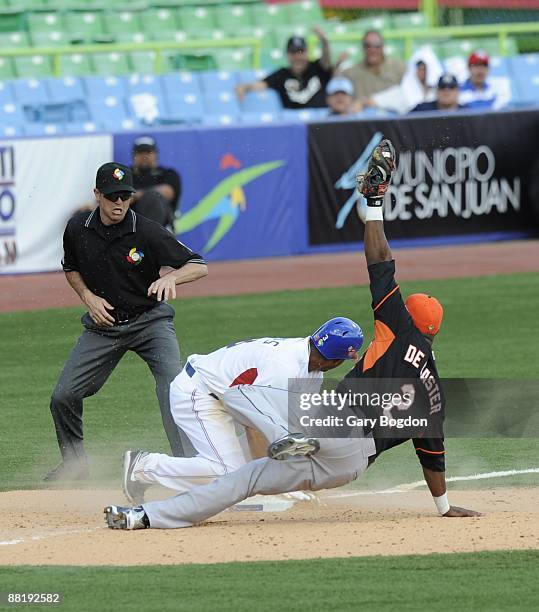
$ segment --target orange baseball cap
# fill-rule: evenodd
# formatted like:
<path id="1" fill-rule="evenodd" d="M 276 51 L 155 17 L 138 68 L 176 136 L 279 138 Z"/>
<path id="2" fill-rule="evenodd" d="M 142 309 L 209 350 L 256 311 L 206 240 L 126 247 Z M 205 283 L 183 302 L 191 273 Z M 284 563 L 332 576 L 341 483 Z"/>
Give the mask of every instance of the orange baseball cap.
<path id="1" fill-rule="evenodd" d="M 422 334 L 434 335 L 438 333 L 440 329 L 443 317 L 443 308 L 439 301 L 435 298 L 426 294 L 419 293 L 410 295 L 406 300 L 405 305 L 411 316 L 415 325 Z"/>

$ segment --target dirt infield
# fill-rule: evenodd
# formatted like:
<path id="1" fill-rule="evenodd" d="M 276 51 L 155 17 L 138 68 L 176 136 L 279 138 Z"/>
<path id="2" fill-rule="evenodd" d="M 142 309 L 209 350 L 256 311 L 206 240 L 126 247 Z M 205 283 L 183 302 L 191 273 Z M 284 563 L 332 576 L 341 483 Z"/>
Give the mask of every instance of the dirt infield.
<path id="1" fill-rule="evenodd" d="M 461 504 L 488 513 L 482 518 L 446 519 L 436 516 L 430 495 L 423 490 L 387 495 L 360 495 L 340 499 L 337 492 L 324 492 L 321 503 L 299 503 L 291 510 L 279 513 L 243 512 L 225 512 L 202 526 L 188 529 L 127 532 L 111 530 L 105 526 L 99 509 L 111 502 L 122 503 L 123 495 L 117 491 L 14 491 L 0 494 L 3 520 L 0 529 L 0 565 L 131 565 L 209 563 L 241 561 L 343 557 L 350 556 L 443 553 L 511 549 L 539 548 L 539 537 L 533 526 L 539 522 L 539 488 L 451 492 L 451 498 Z"/>
<path id="2" fill-rule="evenodd" d="M 209 276 L 198 282 L 182 286 L 179 291 L 179 297 L 197 297 L 267 292 L 285 290 L 337 287 L 368 283 L 368 277 L 362 253 L 344 253 L 230 262 L 211 263 Z M 539 240 L 529 240 L 458 246 L 405 249 L 395 251 L 399 280 L 419 280 L 539 271 Z M 79 300 L 67 283 L 62 272 L 36 275 L 0 276 L 0 312 L 28 310 L 79 305 Z"/>

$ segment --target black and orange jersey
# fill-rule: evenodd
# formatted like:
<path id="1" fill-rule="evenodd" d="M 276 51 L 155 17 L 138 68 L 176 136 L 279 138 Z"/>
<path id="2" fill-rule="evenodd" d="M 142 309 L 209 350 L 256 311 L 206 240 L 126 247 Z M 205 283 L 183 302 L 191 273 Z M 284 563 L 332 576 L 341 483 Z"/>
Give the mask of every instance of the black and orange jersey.
<path id="1" fill-rule="evenodd" d="M 436 414 L 443 422 L 444 399 L 430 343 L 415 326 L 402 298 L 399 287 L 395 281 L 395 263 L 393 259 L 368 266 L 374 316 L 374 338 L 362 357 L 353 369 L 347 374 L 346 378 L 393 379 L 418 379 L 422 382 L 416 386 L 420 389 L 419 397 L 414 400 L 415 413 L 423 413 L 423 416 Z M 443 437 L 430 437 L 426 435 L 412 438 L 417 455 L 423 466 L 434 471 L 445 471 L 445 465 Z M 407 438 L 378 437 L 374 429 L 377 454 L 404 442 Z"/>

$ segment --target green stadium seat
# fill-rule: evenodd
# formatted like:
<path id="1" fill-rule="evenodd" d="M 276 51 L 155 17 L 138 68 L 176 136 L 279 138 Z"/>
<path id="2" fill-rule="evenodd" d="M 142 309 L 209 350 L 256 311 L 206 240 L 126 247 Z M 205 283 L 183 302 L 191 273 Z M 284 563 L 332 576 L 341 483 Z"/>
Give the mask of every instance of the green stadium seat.
<path id="1" fill-rule="evenodd" d="M 155 51 L 137 51 L 129 53 L 130 62 L 133 72 L 140 74 L 151 74 L 155 73 L 156 55 L 157 55 Z"/>
<path id="2" fill-rule="evenodd" d="M 430 46 L 436 55 L 440 59 L 444 59 L 446 56 L 444 51 L 444 47 L 445 41 L 441 41 L 437 39 L 431 39 L 433 40 L 417 38 L 413 40 L 412 45 L 412 53 L 419 49 L 426 46 Z"/>
<path id="3" fill-rule="evenodd" d="M 103 37 L 105 33 L 101 12 L 81 11 L 73 11 L 65 14 L 65 24 L 71 40 L 78 39 L 88 42 L 92 42 Z"/>
<path id="4" fill-rule="evenodd" d="M 155 31 L 151 33 L 151 40 L 162 41 L 175 41 L 180 42 L 184 41 L 188 39 L 188 33 L 181 29 L 177 29 L 176 31 L 172 33 L 168 31 Z"/>
<path id="5" fill-rule="evenodd" d="M 62 46 L 70 44 L 70 40 L 68 37 L 66 32 L 62 30 L 53 30 L 46 32 L 35 32 L 31 34 L 32 46 L 37 47 Z"/>
<path id="6" fill-rule="evenodd" d="M 330 37 L 335 34 L 346 34 L 351 32 L 352 30 L 350 27 L 349 22 L 331 21 L 328 20 L 324 23 L 322 28 L 326 35 Z"/>
<path id="7" fill-rule="evenodd" d="M 117 12 L 106 12 L 104 15 L 104 20 L 106 32 L 112 35 L 115 40 L 117 40 L 116 35 L 126 33 L 142 32 L 143 30 L 142 24 L 139 18 L 139 14 L 135 12 L 122 10 Z"/>
<path id="8" fill-rule="evenodd" d="M 150 40 L 149 36 L 144 32 L 139 31 L 135 32 L 130 32 L 127 31 L 123 32 L 118 32 L 111 35 L 116 43 L 142 43 L 146 42 Z"/>
<path id="9" fill-rule="evenodd" d="M 270 4 L 260 3 L 252 6 L 252 14 L 254 23 L 261 26 L 273 26 L 286 25 L 288 22 L 288 16 L 285 5 L 277 4 Z"/>
<path id="10" fill-rule="evenodd" d="M 25 23 L 25 14 L 21 11 L 8 10 L 0 12 L 0 32 L 6 32 L 25 31 L 26 28 Z"/>
<path id="11" fill-rule="evenodd" d="M 108 76 L 114 76 L 128 74 L 132 71 L 129 62 L 129 58 L 127 53 L 113 52 L 101 52 L 91 54 L 91 58 L 93 66 L 93 73 L 97 75 Z"/>
<path id="12" fill-rule="evenodd" d="M 61 55 L 60 61 L 62 76 L 74 76 L 91 75 L 94 71 L 90 56 L 88 54 L 74 53 L 69 55 Z"/>
<path id="13" fill-rule="evenodd" d="M 332 62 L 336 63 L 340 55 L 344 53 L 348 53 L 348 58 L 346 61 L 346 67 L 357 63 L 362 60 L 363 55 L 360 42 L 333 42 L 331 45 Z"/>
<path id="14" fill-rule="evenodd" d="M 491 56 L 500 56 L 499 42 L 497 38 L 477 38 L 471 39 L 451 40 L 443 43 L 443 52 L 445 58 L 456 57 L 466 57 L 475 50 L 483 49 Z M 518 54 L 518 48 L 515 38 L 508 38 L 507 43 L 508 55 L 513 55 Z"/>
<path id="15" fill-rule="evenodd" d="M 15 69 L 13 63 L 12 58 L 6 57 L 0 57 L 0 80 L 9 79 L 16 77 Z"/>
<path id="16" fill-rule="evenodd" d="M 324 21 L 324 17 L 320 6 L 318 2 L 314 0 L 303 0 L 305 1 L 294 3 L 286 4 L 286 8 L 289 22 L 295 24 L 307 25 L 322 24 Z"/>
<path id="17" fill-rule="evenodd" d="M 147 33 L 153 40 L 174 40 L 174 34 L 179 28 L 176 20 L 177 12 L 167 8 L 151 8 L 146 10 L 143 16 L 142 23 L 143 31 Z"/>
<path id="18" fill-rule="evenodd" d="M 218 68 L 221 70 L 227 70 L 231 71 L 248 69 L 253 67 L 252 56 L 252 52 L 250 48 L 244 48 L 228 49 L 219 49 L 216 55 Z"/>
<path id="19" fill-rule="evenodd" d="M 348 22 L 349 27 L 352 28 L 352 31 L 359 32 L 365 32 L 370 30 L 374 30 L 381 31 L 390 28 L 390 18 L 385 16 L 375 16 Z"/>
<path id="20" fill-rule="evenodd" d="M 0 32 L 0 48 L 21 48 L 30 46 L 30 43 L 28 35 L 26 32 Z"/>
<path id="21" fill-rule="evenodd" d="M 426 19 L 424 13 L 411 12 L 409 13 L 401 13 L 393 14 L 391 18 L 392 23 L 394 28 L 399 29 L 414 29 L 427 27 Z"/>
<path id="22" fill-rule="evenodd" d="M 217 24 L 215 18 L 215 13 L 213 8 L 207 7 L 183 7 L 178 9 L 177 16 L 180 29 L 181 29 L 196 37 L 200 38 L 197 34 L 198 30 L 211 31 L 217 28 Z"/>
<path id="23" fill-rule="evenodd" d="M 24 56 L 14 57 L 13 59 L 16 75 L 21 78 L 41 78 L 53 76 L 52 58 L 50 56 L 38 55 L 32 56 Z"/>
<path id="24" fill-rule="evenodd" d="M 216 21 L 219 28 L 233 35 L 238 27 L 243 27 L 253 25 L 253 20 L 250 6 L 242 5 L 226 5 L 216 7 L 215 12 Z"/>
<path id="25" fill-rule="evenodd" d="M 384 52 L 385 56 L 389 57 L 393 57 L 403 59 L 404 57 L 404 42 L 396 40 L 385 40 L 384 47 Z"/>
<path id="26" fill-rule="evenodd" d="M 30 13 L 27 17 L 28 29 L 32 37 L 34 34 L 43 33 L 48 33 L 54 31 L 60 31 L 64 30 L 64 25 L 63 20 L 60 14 L 55 12 L 44 12 L 42 13 Z"/>
<path id="27" fill-rule="evenodd" d="M 215 55 L 215 51 L 186 52 L 172 51 L 164 53 L 164 71 L 169 71 L 184 70 L 189 71 L 214 70 L 218 68 L 217 61 Z"/>

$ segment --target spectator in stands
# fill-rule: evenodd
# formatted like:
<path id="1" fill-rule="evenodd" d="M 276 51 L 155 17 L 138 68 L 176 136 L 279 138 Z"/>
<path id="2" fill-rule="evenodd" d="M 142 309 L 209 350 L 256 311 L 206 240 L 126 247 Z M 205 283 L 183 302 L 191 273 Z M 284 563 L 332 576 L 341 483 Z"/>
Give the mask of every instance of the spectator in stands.
<path id="1" fill-rule="evenodd" d="M 369 99 L 365 101 L 365 105 L 375 107 L 389 112 L 406 113 L 420 103 L 425 102 L 430 102 L 436 99 L 437 84 L 440 77 L 443 73 L 442 65 L 431 47 L 427 45 L 415 51 L 410 59 L 404 76 L 400 84 L 391 87 L 375 94 Z"/>
<path id="2" fill-rule="evenodd" d="M 444 112 L 452 112 L 464 108 L 459 103 L 459 85 L 455 76 L 451 74 L 443 74 L 438 81 L 436 100 L 429 102 L 424 102 L 417 105 L 413 108 L 411 112 L 430 111 L 436 110 Z"/>
<path id="3" fill-rule="evenodd" d="M 385 90 L 392 86 L 397 85 L 401 82 L 406 69 L 405 63 L 395 58 L 386 58 L 384 51 L 384 40 L 379 32 L 373 30 L 365 33 L 362 42 L 364 53 L 364 60 L 344 71 L 343 74 L 353 82 L 356 101 L 359 101 L 358 107 L 375 93 Z"/>
<path id="4" fill-rule="evenodd" d="M 132 167 L 134 186 L 137 191 L 134 195 L 132 207 L 135 212 L 153 220 L 168 228 L 173 230 L 173 224 L 181 191 L 181 179 L 174 169 L 161 167 L 158 162 L 158 151 L 155 139 L 149 136 L 143 136 L 135 140 L 133 147 L 133 163 Z"/>
<path id="5" fill-rule="evenodd" d="M 326 98 L 330 116 L 341 116 L 353 114 L 355 111 L 353 107 L 353 97 L 354 91 L 352 82 L 345 77 L 341 76 L 331 78 L 326 88 Z"/>
<path id="6" fill-rule="evenodd" d="M 243 100 L 247 92 L 262 91 L 268 88 L 276 90 L 279 94 L 284 108 L 291 109 L 318 108 L 326 106 L 325 89 L 332 75 L 331 59 L 329 44 L 325 34 L 318 28 L 312 28 L 320 41 L 322 48 L 322 54 L 319 60 L 309 61 L 308 57 L 306 40 L 299 36 L 293 36 L 288 40 L 286 48 L 289 65 L 274 72 L 259 81 L 237 85 L 236 90 L 239 101 Z"/>
<path id="7" fill-rule="evenodd" d="M 468 58 L 469 78 L 460 86 L 460 102 L 470 108 L 492 108 L 497 107 L 497 93 L 494 89 L 491 83 L 487 80 L 489 72 L 489 55 L 484 51 L 480 50 L 472 53 Z"/>

